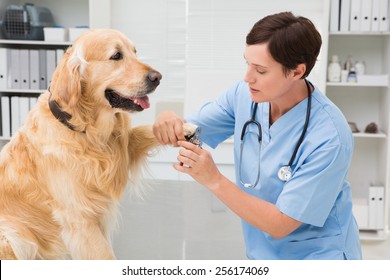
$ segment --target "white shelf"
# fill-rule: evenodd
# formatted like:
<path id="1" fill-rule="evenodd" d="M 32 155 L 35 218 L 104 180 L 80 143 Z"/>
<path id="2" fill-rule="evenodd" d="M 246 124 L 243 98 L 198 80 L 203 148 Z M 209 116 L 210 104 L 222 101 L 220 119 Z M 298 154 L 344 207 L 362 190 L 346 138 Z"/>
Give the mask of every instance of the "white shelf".
<path id="1" fill-rule="evenodd" d="M 380 87 L 387 88 L 390 86 L 387 84 L 370 84 L 356 83 L 338 82 L 327 82 L 326 84 L 327 86 L 338 87 Z"/>
<path id="2" fill-rule="evenodd" d="M 369 138 L 386 139 L 387 137 L 387 135 L 382 132 L 378 133 L 363 133 L 359 132 L 361 133 L 353 133 L 353 136 L 356 138 Z"/>
<path id="3" fill-rule="evenodd" d="M 33 90 L 31 89 L 0 89 L 0 92 L 5 93 L 13 93 L 11 94 L 20 93 L 27 93 L 36 94 L 40 94 L 46 90 L 46 89 Z"/>
<path id="4" fill-rule="evenodd" d="M 338 31 L 336 32 L 329 32 L 329 35 L 332 36 L 386 36 L 390 35 L 390 32 L 349 32 L 344 32 Z"/>
<path id="5" fill-rule="evenodd" d="M 56 46 L 68 46 L 72 44 L 72 42 L 54 41 L 47 41 L 29 40 L 14 40 L 0 39 L 0 44 L 4 44 L 4 45 L 8 44 L 13 45 L 35 45 Z"/>
<path id="6" fill-rule="evenodd" d="M 381 240 L 385 240 L 388 238 L 388 234 L 387 231 L 383 230 L 360 230 L 359 234 L 361 240 L 376 240 L 380 241 Z"/>

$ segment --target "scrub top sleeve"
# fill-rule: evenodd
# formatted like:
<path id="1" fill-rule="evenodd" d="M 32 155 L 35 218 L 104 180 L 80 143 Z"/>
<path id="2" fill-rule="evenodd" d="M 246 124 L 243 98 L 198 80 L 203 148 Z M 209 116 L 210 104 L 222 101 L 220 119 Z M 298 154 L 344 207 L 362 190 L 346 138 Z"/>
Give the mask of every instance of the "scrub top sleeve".
<path id="1" fill-rule="evenodd" d="M 213 148 L 234 134 L 235 119 L 234 106 L 236 96 L 241 83 L 237 83 L 227 91 L 215 100 L 207 103 L 201 107 L 201 108 L 185 118 L 186 121 L 193 123 L 200 127 L 201 129 L 200 137 L 202 141 Z"/>
<path id="2" fill-rule="evenodd" d="M 351 153 L 347 147 L 337 145 L 317 150 L 307 157 L 302 165 L 296 171 L 288 182 L 286 182 L 276 204 L 280 211 L 293 218 L 304 223 L 320 227 L 323 226 L 332 209 L 339 194 L 342 189 L 345 182 L 351 158 Z"/>

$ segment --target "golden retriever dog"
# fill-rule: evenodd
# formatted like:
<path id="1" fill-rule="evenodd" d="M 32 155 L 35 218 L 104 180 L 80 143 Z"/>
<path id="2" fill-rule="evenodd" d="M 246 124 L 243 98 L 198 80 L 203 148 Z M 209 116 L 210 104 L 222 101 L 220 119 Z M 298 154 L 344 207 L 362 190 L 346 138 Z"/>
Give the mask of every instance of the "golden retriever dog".
<path id="1" fill-rule="evenodd" d="M 159 146 L 150 126 L 131 127 L 130 112 L 146 110 L 149 106 L 148 94 L 154 91 L 160 82 L 161 74 L 149 66 L 137 59 L 135 47 L 122 33 L 109 29 L 87 31 L 69 47 L 55 70 L 49 89 L 40 96 L 37 104 L 31 111 L 24 125 L 3 148 L 0 155 L 0 259 L 115 259 L 110 239 L 120 199 L 128 182 L 136 182 L 150 150 Z"/>

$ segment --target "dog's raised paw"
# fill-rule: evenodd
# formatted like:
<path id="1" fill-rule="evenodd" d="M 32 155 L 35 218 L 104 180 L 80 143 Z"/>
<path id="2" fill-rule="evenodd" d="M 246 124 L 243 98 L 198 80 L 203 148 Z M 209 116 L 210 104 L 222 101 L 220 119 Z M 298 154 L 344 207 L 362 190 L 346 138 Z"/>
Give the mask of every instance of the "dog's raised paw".
<path id="1" fill-rule="evenodd" d="M 191 123 L 185 123 L 183 126 L 184 134 L 185 138 L 187 141 L 192 143 L 195 144 L 200 147 L 202 146 L 202 142 L 200 138 L 200 134 L 201 130 L 200 127 L 197 126 Z"/>
<path id="2" fill-rule="evenodd" d="M 194 135 L 198 128 L 198 126 L 194 124 L 190 123 L 184 123 L 183 126 L 184 135 L 187 140 L 190 139 L 193 135 L 194 137 Z"/>

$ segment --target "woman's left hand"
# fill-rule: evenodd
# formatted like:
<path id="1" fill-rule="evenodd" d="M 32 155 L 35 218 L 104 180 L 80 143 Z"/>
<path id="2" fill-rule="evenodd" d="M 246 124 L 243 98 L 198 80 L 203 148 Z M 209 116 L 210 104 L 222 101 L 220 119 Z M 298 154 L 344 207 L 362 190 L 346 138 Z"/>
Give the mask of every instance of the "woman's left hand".
<path id="1" fill-rule="evenodd" d="M 205 150 L 198 146 L 192 143 L 185 141 L 179 141 L 178 144 L 181 148 L 179 154 L 177 158 L 179 162 L 183 163 L 182 165 L 178 163 L 172 166 L 178 171 L 190 175 L 194 180 L 210 189 L 210 190 L 216 187 L 222 175 L 218 169 L 209 151 Z"/>

